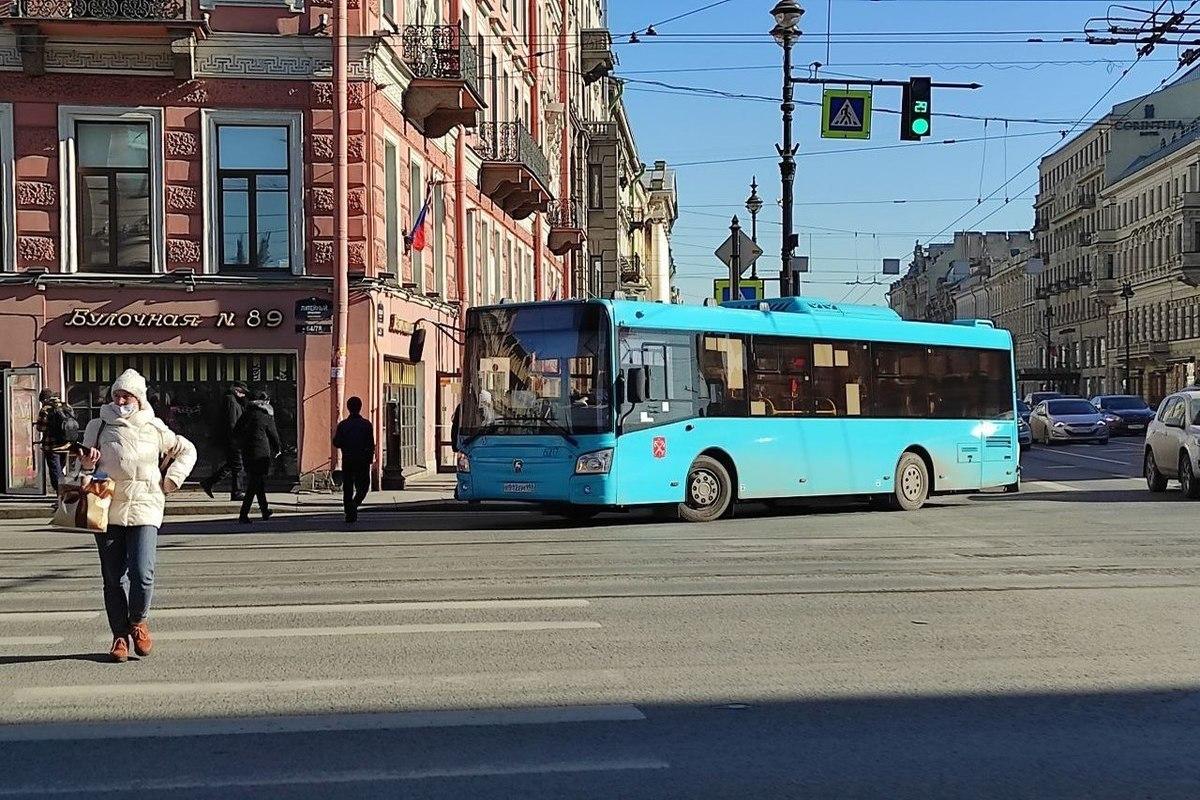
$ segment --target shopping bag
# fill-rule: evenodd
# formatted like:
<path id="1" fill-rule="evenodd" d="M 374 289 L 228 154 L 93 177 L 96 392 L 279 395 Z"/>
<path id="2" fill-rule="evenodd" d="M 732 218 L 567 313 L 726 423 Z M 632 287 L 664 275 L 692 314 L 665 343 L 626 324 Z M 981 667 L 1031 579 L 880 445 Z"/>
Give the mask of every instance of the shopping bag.
<path id="1" fill-rule="evenodd" d="M 109 510 L 113 496 L 114 482 L 108 478 L 94 479 L 77 468 L 72 472 L 68 472 L 60 484 L 57 505 L 51 523 L 53 527 L 99 534 L 107 531 Z"/>

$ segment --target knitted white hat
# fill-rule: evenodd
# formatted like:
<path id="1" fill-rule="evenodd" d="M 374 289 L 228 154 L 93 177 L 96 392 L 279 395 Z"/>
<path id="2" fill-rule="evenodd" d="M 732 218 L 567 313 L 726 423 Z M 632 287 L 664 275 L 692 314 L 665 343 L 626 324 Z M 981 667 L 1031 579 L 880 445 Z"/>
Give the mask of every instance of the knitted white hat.
<path id="1" fill-rule="evenodd" d="M 133 369 L 127 369 L 113 383 L 110 391 L 114 393 L 119 390 L 134 395 L 137 399 L 142 410 L 151 410 L 147 394 L 147 384 L 143 376 Z"/>

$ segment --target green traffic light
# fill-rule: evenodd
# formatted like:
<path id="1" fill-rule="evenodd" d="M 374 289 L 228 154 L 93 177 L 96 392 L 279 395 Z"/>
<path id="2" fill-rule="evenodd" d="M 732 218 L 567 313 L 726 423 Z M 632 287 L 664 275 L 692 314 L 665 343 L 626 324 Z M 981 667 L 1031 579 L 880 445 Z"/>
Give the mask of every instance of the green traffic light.
<path id="1" fill-rule="evenodd" d="M 925 135 L 929 133 L 930 125 L 928 119 L 918 118 L 911 121 L 911 128 L 912 132 L 917 135 Z"/>

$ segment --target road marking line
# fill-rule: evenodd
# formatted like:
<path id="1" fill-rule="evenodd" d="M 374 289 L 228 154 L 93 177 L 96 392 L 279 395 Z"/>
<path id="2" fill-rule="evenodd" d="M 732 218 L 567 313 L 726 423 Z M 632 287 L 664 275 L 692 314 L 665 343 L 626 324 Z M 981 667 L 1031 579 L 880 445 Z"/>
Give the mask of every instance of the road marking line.
<path id="1" fill-rule="evenodd" d="M 42 611 L 38 612 L 0 612 L 0 624 L 8 622 L 54 621 L 80 621 L 96 619 L 100 616 L 100 611 Z"/>
<path id="2" fill-rule="evenodd" d="M 602 627 L 600 623 L 585 621 L 521 621 L 517 622 L 484 622 L 386 625 L 259 629 L 238 629 L 154 632 L 155 639 L 165 641 L 189 641 L 200 640 L 373 635 L 397 635 L 435 633 L 500 632 L 525 632 L 559 630 L 597 629 Z M 101 640 L 108 641 L 107 635 Z"/>
<path id="3" fill-rule="evenodd" d="M 363 770 L 328 773 L 296 774 L 292 772 L 275 776 L 238 778 L 217 777 L 187 779 L 136 780 L 136 788 L 140 791 L 157 791 L 222 790 L 397 782 L 480 777 L 493 777 L 670 769 L 670 763 L 655 759 L 623 759 L 606 761 L 551 762 L 523 764 L 494 764 L 408 771 L 388 770 Z M 0 789 L 0 797 L 82 794 L 89 796 L 124 792 L 131 787 L 130 781 L 50 786 L 34 786 Z"/>
<path id="4" fill-rule="evenodd" d="M 154 618 L 190 618 L 212 616 L 243 616 L 281 614 L 353 613 L 365 611 L 428 611 L 451 610 L 490 610 L 552 608 L 583 608 L 591 605 L 587 599 L 561 598 L 560 599 L 431 601 L 325 604 L 312 604 L 216 607 L 172 608 L 156 609 L 153 613 Z"/>
<path id="5" fill-rule="evenodd" d="M 1070 486 L 1071 485 L 1045 480 L 1029 480 L 1024 483 L 1049 487 L 1058 491 L 1065 491 L 1070 492 L 1081 491 L 1080 487 Z"/>
<path id="6" fill-rule="evenodd" d="M 1126 461 L 1122 461 L 1076 453 L 1069 451 L 1059 451 L 1057 454 L 1070 457 L 1080 458 L 1116 464 L 1129 468 L 1135 466 Z"/>
<path id="7" fill-rule="evenodd" d="M 0 646 L 52 645 L 59 644 L 64 641 L 63 637 L 45 636 L 12 636 L 8 637 L 0 637 Z"/>
<path id="8" fill-rule="evenodd" d="M 52 723 L 12 724 L 0 727 L 0 742 L 63 741 L 145 738 L 179 738 L 192 737 L 417 729 L 426 728 L 520 726 L 604 722 L 629 722 L 646 720 L 645 716 L 635 705 L 621 705 L 479 710 L 416 711 L 379 714 L 299 715 L 272 717 Z"/>
<path id="9" fill-rule="evenodd" d="M 295 680 L 218 682 L 99 684 L 34 686 L 15 689 L 11 696 L 15 703 L 34 703 L 42 706 L 69 705 L 82 701 L 104 700 L 114 696 L 122 699 L 169 697 L 275 693 L 293 694 L 305 692 L 420 689 L 425 690 L 435 687 L 458 687 L 481 684 L 491 687 L 512 685 L 527 686 L 553 679 L 570 686 L 597 685 L 623 686 L 628 684 L 628 676 L 620 670 L 557 670 L 551 671 L 494 672 L 416 675 L 410 677 L 348 678 Z"/>

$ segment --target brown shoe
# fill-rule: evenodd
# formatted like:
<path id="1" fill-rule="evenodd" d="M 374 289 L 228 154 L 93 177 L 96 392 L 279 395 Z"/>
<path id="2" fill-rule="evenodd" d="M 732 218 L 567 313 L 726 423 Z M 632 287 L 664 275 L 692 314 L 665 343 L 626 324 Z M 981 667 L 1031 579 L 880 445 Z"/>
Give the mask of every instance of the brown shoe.
<path id="1" fill-rule="evenodd" d="M 135 653 L 139 656 L 144 657 L 149 655 L 152 649 L 153 643 L 147 623 L 143 621 L 131 626 L 130 633 L 130 637 L 132 641 Z"/>
<path id="2" fill-rule="evenodd" d="M 127 661 L 129 656 L 129 651 L 126 636 L 115 637 L 109 653 L 114 662 L 122 663 Z"/>

